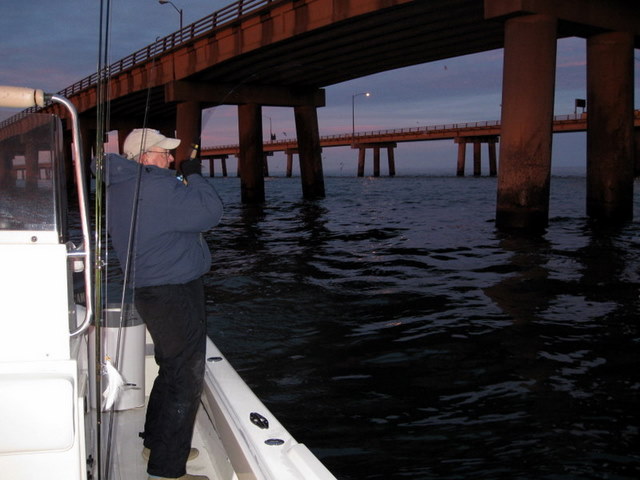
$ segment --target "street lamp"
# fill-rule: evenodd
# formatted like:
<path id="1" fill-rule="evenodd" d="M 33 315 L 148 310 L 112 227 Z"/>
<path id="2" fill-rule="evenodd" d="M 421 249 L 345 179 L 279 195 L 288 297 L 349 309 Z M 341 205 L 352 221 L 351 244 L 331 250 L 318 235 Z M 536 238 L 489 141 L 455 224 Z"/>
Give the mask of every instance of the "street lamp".
<path id="1" fill-rule="evenodd" d="M 274 141 L 275 139 L 275 135 L 273 134 L 272 127 L 272 119 L 271 117 L 266 115 L 261 115 L 265 118 L 267 118 L 269 119 L 270 129 L 269 128 L 270 136 L 270 141 Z"/>
<path id="2" fill-rule="evenodd" d="M 362 95 L 367 97 L 371 95 L 369 92 L 361 92 L 363 93 L 359 93 L 352 95 L 352 141 L 354 140 L 355 136 L 355 98 Z"/>
<path id="3" fill-rule="evenodd" d="M 158 0 L 161 5 L 169 4 L 179 13 L 180 19 L 180 30 L 182 30 L 183 26 L 183 13 L 182 9 L 178 9 L 170 0 Z"/>

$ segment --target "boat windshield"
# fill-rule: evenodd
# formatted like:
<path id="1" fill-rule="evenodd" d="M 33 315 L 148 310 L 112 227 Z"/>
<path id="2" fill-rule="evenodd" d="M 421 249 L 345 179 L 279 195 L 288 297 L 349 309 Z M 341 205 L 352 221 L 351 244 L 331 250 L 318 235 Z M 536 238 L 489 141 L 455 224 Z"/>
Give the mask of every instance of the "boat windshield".
<path id="1" fill-rule="evenodd" d="M 64 193 L 64 165 L 62 151 L 62 127 L 59 117 L 47 114 L 20 114 L 0 124 L 0 243 L 63 242 L 67 225 L 63 225 L 66 212 L 66 197 Z"/>

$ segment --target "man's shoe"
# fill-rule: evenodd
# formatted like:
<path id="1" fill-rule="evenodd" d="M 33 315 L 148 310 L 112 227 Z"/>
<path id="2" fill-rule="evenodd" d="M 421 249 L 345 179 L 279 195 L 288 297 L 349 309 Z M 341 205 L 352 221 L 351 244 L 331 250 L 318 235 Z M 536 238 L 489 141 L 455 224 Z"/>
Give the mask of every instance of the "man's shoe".
<path id="1" fill-rule="evenodd" d="M 148 477 L 148 480 L 209 480 L 209 477 L 200 475 L 196 475 L 186 474 L 182 476 L 177 478 L 157 477 Z"/>
<path id="2" fill-rule="evenodd" d="M 200 451 L 196 448 L 191 448 L 188 456 L 188 460 L 186 461 L 190 461 L 198 457 Z M 142 457 L 148 462 L 150 455 L 150 449 L 145 447 L 144 446 L 142 453 Z"/>

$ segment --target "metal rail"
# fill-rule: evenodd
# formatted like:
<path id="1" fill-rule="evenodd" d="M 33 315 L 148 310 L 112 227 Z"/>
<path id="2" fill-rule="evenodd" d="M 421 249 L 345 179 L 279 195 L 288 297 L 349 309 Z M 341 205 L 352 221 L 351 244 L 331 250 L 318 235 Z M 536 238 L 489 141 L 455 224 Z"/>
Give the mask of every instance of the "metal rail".
<path id="1" fill-rule="evenodd" d="M 112 76 L 122 73 L 136 66 L 144 63 L 179 46 L 192 41 L 201 36 L 215 32 L 233 22 L 253 14 L 267 6 L 278 2 L 278 0 L 239 0 L 179 30 L 157 40 L 153 43 L 105 67 L 108 72 L 97 72 L 76 82 L 58 93 L 68 97 L 96 85 L 99 79 L 105 77 L 100 73 L 107 73 Z"/>
<path id="2" fill-rule="evenodd" d="M 239 0 L 179 30 L 157 40 L 151 44 L 113 63 L 101 70 L 76 82 L 57 93 L 66 98 L 97 85 L 100 79 L 119 74 L 144 63 L 175 48 L 192 41 L 199 37 L 213 33 L 232 23 L 256 13 L 269 5 L 275 4 L 284 0 Z M 12 123 L 29 113 L 37 111 L 41 107 L 32 107 L 22 112 L 17 114 L 8 119 L 0 122 L 0 129 Z"/>
<path id="3" fill-rule="evenodd" d="M 464 130 L 468 131 L 475 129 L 481 130 L 490 127 L 500 127 L 501 123 L 498 119 L 493 121 L 470 122 L 434 125 L 430 126 L 415 127 L 358 132 L 353 133 L 320 136 L 320 141 L 339 141 L 343 140 L 348 143 L 354 139 L 362 140 L 364 138 L 377 137 L 386 135 L 403 136 L 414 136 L 421 133 L 427 133 L 446 132 Z M 565 123 L 579 123 L 584 121 L 583 114 L 570 114 L 568 115 L 560 115 L 554 116 L 554 123 L 560 122 Z M 291 138 L 264 143 L 270 145 L 276 145 L 297 144 L 297 138 Z M 208 150 L 238 148 L 237 144 L 232 145 L 224 145 L 203 147 L 202 150 Z M 640 119 L 640 110 L 635 110 L 635 116 L 636 120 Z"/>
<path id="4" fill-rule="evenodd" d="M 93 292 L 92 257 L 88 205 L 88 194 L 84 169 L 84 163 L 82 159 L 82 143 L 78 114 L 73 103 L 64 96 L 53 94 L 50 99 L 66 108 L 71 117 L 73 146 L 72 153 L 80 215 L 82 236 L 82 245 L 69 254 L 70 257 L 79 257 L 83 260 L 85 289 L 85 301 L 86 305 L 85 316 L 81 324 L 74 330 L 69 333 L 71 337 L 78 335 L 86 331 L 90 325 L 94 315 Z"/>

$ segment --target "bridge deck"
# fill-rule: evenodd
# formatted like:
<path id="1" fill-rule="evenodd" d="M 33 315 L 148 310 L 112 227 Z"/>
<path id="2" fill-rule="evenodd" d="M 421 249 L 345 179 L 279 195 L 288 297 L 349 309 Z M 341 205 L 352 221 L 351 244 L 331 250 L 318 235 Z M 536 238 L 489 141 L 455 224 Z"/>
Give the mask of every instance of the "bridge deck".
<path id="1" fill-rule="evenodd" d="M 320 142 L 322 147 L 348 146 L 357 143 L 390 143 L 428 141 L 448 139 L 467 138 L 471 142 L 474 137 L 499 136 L 501 129 L 500 121 L 488 121 L 439 125 L 374 131 L 368 132 L 356 132 L 354 136 L 350 134 L 320 136 Z M 556 133 L 585 131 L 587 114 L 577 114 L 575 115 L 562 115 L 554 117 L 553 130 Z M 223 155 L 237 155 L 239 151 L 239 145 L 224 145 L 220 146 L 210 146 L 202 147 L 202 157 L 211 157 Z M 297 139 L 292 139 L 265 142 L 262 149 L 266 152 L 271 152 L 293 150 L 297 149 Z M 635 128 L 640 128 L 640 110 L 636 110 L 634 120 Z"/>

